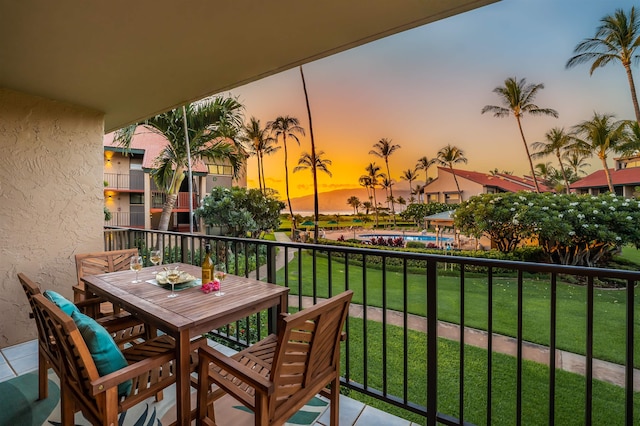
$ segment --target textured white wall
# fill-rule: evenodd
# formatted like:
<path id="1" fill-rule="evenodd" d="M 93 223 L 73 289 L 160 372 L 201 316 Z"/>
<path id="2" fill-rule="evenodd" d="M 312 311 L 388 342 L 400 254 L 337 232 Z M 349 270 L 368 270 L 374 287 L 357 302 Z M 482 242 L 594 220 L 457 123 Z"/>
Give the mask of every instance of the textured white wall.
<path id="1" fill-rule="evenodd" d="M 74 257 L 76 253 L 102 250 L 103 208 L 103 114 L 71 105 L 0 88 L 0 205 L 0 348 L 33 339 L 37 335 L 34 321 L 28 315 L 30 309 L 17 277 L 19 271 L 40 284 L 42 289 L 54 289 L 68 298 L 72 297 L 72 286 L 76 280 Z"/>

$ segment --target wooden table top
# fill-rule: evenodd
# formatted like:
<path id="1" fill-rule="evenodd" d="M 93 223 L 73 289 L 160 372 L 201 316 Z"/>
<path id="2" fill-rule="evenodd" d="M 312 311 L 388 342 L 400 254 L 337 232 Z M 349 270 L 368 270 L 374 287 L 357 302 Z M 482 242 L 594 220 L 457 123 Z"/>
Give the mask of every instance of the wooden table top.
<path id="1" fill-rule="evenodd" d="M 216 296 L 212 293 L 204 294 L 198 286 L 177 291 L 177 297 L 169 298 L 171 286 L 157 286 L 146 281 L 155 278 L 155 272 L 161 270 L 161 266 L 143 268 L 139 273 L 140 284 L 131 282 L 135 277 L 135 271 L 123 271 L 83 277 L 87 291 L 97 294 L 114 303 L 145 321 L 172 335 L 189 330 L 189 334 L 195 336 L 204 333 L 251 314 L 281 304 L 280 310 L 286 313 L 288 288 L 248 278 L 228 274 L 221 287 L 224 295 Z M 199 267 L 187 264 L 180 264 L 180 269 L 200 278 L 201 271 Z"/>

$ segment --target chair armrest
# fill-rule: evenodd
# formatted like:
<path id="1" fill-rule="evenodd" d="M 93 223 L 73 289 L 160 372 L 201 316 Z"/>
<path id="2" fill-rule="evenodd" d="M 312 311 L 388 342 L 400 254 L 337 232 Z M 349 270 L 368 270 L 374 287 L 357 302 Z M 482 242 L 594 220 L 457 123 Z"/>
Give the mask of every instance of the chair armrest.
<path id="1" fill-rule="evenodd" d="M 114 316 L 104 317 L 96 319 L 96 322 L 104 327 L 109 333 L 113 333 L 140 325 L 141 321 L 135 317 L 131 315 L 124 315 L 120 316 L 116 315 Z"/>
<path id="2" fill-rule="evenodd" d="M 209 346 L 199 348 L 199 357 L 200 369 L 206 368 L 211 362 L 226 371 L 250 385 L 257 391 L 267 395 L 271 394 L 274 390 L 274 384 L 268 379 L 230 358 Z M 224 385 L 227 380 L 223 379 L 219 381 L 214 379 L 218 385 L 226 389 L 229 387 Z M 214 371 L 209 370 L 209 374 L 218 374 Z"/>
<path id="3" fill-rule="evenodd" d="M 125 381 L 134 379 L 145 372 L 149 372 L 155 368 L 168 363 L 175 358 L 175 352 L 173 350 L 148 358 L 147 358 L 109 374 L 102 376 L 91 382 L 91 389 L 92 397 L 117 386 Z"/>

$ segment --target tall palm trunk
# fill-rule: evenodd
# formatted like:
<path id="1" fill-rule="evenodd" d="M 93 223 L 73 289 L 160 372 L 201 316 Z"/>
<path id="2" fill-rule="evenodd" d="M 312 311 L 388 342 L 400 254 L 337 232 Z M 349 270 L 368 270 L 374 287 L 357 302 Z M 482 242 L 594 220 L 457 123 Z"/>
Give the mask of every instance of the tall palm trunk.
<path id="1" fill-rule="evenodd" d="M 305 79 L 302 67 L 301 65 L 299 68 L 303 85 L 303 87 L 308 115 L 311 144 L 311 151 L 312 169 L 314 192 L 314 242 L 318 242 L 319 231 L 318 229 L 319 213 L 318 188 L 317 183 L 317 169 L 315 144 L 312 123 L 312 119 Z"/>
<path id="2" fill-rule="evenodd" d="M 565 169 L 562 161 L 561 158 L 559 151 L 557 151 L 556 154 L 558 160 L 565 184 L 565 190 L 568 195 L 570 192 L 569 188 L 569 184 Z"/>
<path id="3" fill-rule="evenodd" d="M 624 65 L 627 75 L 630 87 L 633 105 L 634 105 L 634 109 L 637 123 L 640 123 L 640 108 L 638 102 L 634 81 L 631 70 L 630 63 L 625 63 Z"/>
<path id="4" fill-rule="evenodd" d="M 600 158 L 602 162 L 609 189 L 611 193 L 615 193 L 614 187 L 612 181 L 611 174 L 607 164 L 607 160 L 605 155 L 599 155 Z"/>
<path id="5" fill-rule="evenodd" d="M 452 166 L 453 165 L 449 165 L 450 169 L 453 175 L 454 179 L 457 189 L 459 197 L 459 201 L 462 202 L 462 192 L 460 189 L 456 174 Z"/>
<path id="6" fill-rule="evenodd" d="M 540 193 L 540 190 L 534 168 L 530 153 L 528 147 L 523 131 L 521 123 L 520 117 L 516 115 L 516 119 L 518 124 L 518 126 L 523 142 L 530 167 L 531 175 L 533 179 L 537 194 Z"/>
<path id="7" fill-rule="evenodd" d="M 291 221 L 292 226 L 291 231 L 291 236 L 293 239 L 294 235 L 293 234 L 295 229 L 297 228 L 296 220 L 292 210 L 292 206 L 290 201 L 289 188 L 288 160 L 288 153 L 286 139 L 286 131 L 283 135 L 284 156 L 285 162 L 285 184 L 287 200 L 288 205 L 292 223 Z"/>
<path id="8" fill-rule="evenodd" d="M 373 209 L 374 207 L 375 218 L 376 228 L 377 228 L 379 224 L 378 215 L 377 201 L 376 194 L 375 186 L 372 186 L 372 190 L 373 194 L 374 204 Z"/>
<path id="9" fill-rule="evenodd" d="M 171 184 L 167 191 L 167 196 L 163 208 L 158 226 L 158 230 L 167 231 L 170 223 L 171 215 L 176 204 L 180 188 L 185 176 L 183 166 L 177 166 Z"/>
<path id="10" fill-rule="evenodd" d="M 257 162 L 258 174 L 259 186 L 260 192 L 264 194 L 263 186 L 261 176 L 261 155 L 259 151 L 257 154 Z"/>
<path id="11" fill-rule="evenodd" d="M 394 228 L 396 225 L 395 209 L 393 193 L 392 189 L 392 185 L 390 185 L 389 188 L 391 199 L 390 197 L 391 202 L 392 218 L 393 218 Z M 390 182 L 391 182 L 390 170 L 389 169 L 388 160 L 389 159 L 385 158 L 385 162 L 387 171 L 387 175 Z"/>

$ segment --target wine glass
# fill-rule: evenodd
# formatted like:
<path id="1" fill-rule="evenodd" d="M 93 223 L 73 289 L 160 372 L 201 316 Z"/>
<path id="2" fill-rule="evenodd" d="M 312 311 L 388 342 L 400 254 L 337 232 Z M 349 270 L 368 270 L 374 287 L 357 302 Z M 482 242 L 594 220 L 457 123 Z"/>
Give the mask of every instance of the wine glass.
<path id="1" fill-rule="evenodd" d="M 219 263 L 214 266 L 214 278 L 219 279 L 220 283 L 218 291 L 213 295 L 217 296 L 221 296 L 225 294 L 225 293 L 221 291 L 222 283 L 223 281 L 226 277 L 226 265 L 223 263 Z"/>
<path id="2" fill-rule="evenodd" d="M 171 294 L 166 297 L 168 297 L 172 298 L 177 296 L 177 295 L 174 290 L 174 286 L 178 281 L 180 277 L 181 273 L 176 265 L 175 267 L 168 268 L 166 272 L 166 275 L 167 279 L 171 285 Z"/>
<path id="3" fill-rule="evenodd" d="M 142 257 L 140 256 L 132 256 L 130 260 L 130 268 L 131 270 L 136 272 L 136 276 L 132 283 L 139 283 L 142 281 L 138 279 L 138 274 L 139 272 L 142 268 L 143 264 Z"/>
<path id="4" fill-rule="evenodd" d="M 155 249 L 150 251 L 150 255 L 149 259 L 151 263 L 155 266 L 162 263 L 162 250 L 158 249 Z"/>

